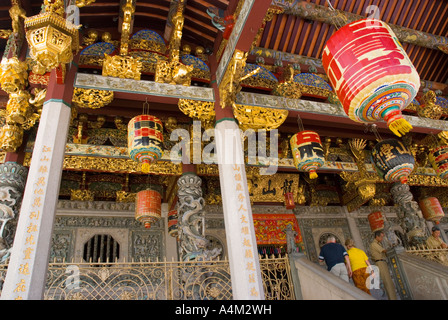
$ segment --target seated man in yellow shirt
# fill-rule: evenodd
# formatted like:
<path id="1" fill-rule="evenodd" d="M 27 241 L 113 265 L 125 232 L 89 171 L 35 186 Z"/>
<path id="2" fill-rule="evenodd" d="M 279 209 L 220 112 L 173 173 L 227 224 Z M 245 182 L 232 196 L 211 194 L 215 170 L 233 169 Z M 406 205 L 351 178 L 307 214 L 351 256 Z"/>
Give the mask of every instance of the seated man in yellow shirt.
<path id="1" fill-rule="evenodd" d="M 355 247 L 353 239 L 347 239 L 345 243 L 349 257 L 350 262 L 352 269 L 352 278 L 356 287 L 360 289 L 369 294 L 371 294 L 369 289 L 367 288 L 367 284 L 368 278 L 371 274 L 367 270 L 367 268 L 371 269 L 371 265 L 365 252 L 362 250 Z M 373 273 L 373 269 L 371 272 Z"/>

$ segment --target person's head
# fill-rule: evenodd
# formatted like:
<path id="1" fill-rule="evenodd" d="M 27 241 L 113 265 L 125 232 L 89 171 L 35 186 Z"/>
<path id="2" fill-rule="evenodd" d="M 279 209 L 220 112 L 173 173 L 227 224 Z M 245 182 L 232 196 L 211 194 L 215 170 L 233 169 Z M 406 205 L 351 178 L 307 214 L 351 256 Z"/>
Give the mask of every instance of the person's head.
<path id="1" fill-rule="evenodd" d="M 378 241 L 382 241 L 384 237 L 384 232 L 381 230 L 377 231 L 374 234 L 375 239 Z"/>
<path id="2" fill-rule="evenodd" d="M 327 243 L 335 243 L 336 242 L 336 238 L 334 236 L 330 235 L 327 239 Z"/>
<path id="3" fill-rule="evenodd" d="M 436 226 L 435 226 L 433 227 L 432 228 L 432 235 L 436 238 L 440 237 L 440 233 L 441 233 L 440 229 Z"/>
<path id="4" fill-rule="evenodd" d="M 354 240 L 349 238 L 349 240 L 348 238 L 345 242 L 345 246 L 349 249 L 355 247 Z"/>

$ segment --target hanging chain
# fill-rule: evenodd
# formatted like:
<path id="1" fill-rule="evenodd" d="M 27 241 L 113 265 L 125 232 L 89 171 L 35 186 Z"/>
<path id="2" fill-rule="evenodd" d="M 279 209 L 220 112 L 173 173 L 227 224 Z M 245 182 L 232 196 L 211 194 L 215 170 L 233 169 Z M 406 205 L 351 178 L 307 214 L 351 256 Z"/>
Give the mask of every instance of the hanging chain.
<path id="1" fill-rule="evenodd" d="M 148 115 L 149 113 L 149 104 L 147 100 L 147 97 L 145 101 L 143 104 L 143 113 L 144 115 Z"/>

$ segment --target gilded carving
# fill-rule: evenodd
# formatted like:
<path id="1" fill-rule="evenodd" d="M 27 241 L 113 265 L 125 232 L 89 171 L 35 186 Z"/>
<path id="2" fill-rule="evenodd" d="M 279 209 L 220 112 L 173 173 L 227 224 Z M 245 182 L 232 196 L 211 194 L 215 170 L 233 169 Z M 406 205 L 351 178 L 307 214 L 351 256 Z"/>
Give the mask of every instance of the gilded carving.
<path id="1" fill-rule="evenodd" d="M 28 67 L 26 62 L 19 61 L 18 57 L 13 57 L 9 59 L 3 59 L 1 65 L 2 73 L 1 71 L 0 78 L 1 88 L 9 94 L 17 93 L 19 91 L 23 90 L 27 87 L 28 83 L 27 81 L 28 77 Z"/>
<path id="2" fill-rule="evenodd" d="M 240 83 L 243 79 L 244 68 L 246 64 L 247 54 L 239 50 L 235 50 L 234 54 L 225 72 L 221 82 L 219 85 L 220 102 L 221 108 L 225 108 L 227 106 L 233 106 L 235 103 L 237 94 L 240 92 L 241 88 Z M 251 76 L 251 74 L 245 76 Z"/>
<path id="3" fill-rule="evenodd" d="M 0 149 L 7 152 L 14 152 L 21 146 L 23 139 L 23 129 L 20 125 L 13 123 L 7 123 L 0 129 Z"/>
<path id="4" fill-rule="evenodd" d="M 203 101 L 187 99 L 179 99 L 178 104 L 179 109 L 186 115 L 194 119 L 207 122 L 214 120 L 215 116 L 214 102 Z"/>
<path id="5" fill-rule="evenodd" d="M 418 108 L 418 115 L 425 118 L 436 119 L 440 119 L 440 118 L 444 112 L 442 107 L 437 104 L 436 101 L 436 97 L 437 99 L 435 92 L 431 90 L 428 90 L 422 97 L 420 101 L 420 105 Z"/>
<path id="6" fill-rule="evenodd" d="M 288 115 L 288 110 L 280 109 L 257 107 L 259 106 L 250 106 L 244 105 L 234 104 L 233 109 L 234 115 L 238 122 L 240 127 L 243 131 L 247 129 L 255 129 L 253 130 L 261 129 L 270 130 L 278 128 L 286 119 Z"/>
<path id="7" fill-rule="evenodd" d="M 95 109 L 103 107 L 107 105 L 113 101 L 114 97 L 113 91 L 105 90 L 91 89 L 75 88 L 73 94 L 72 102 L 79 107 Z"/>
<path id="8" fill-rule="evenodd" d="M 103 61 L 102 75 L 108 77 L 106 76 L 121 78 L 140 80 L 142 67 L 142 62 L 140 59 L 129 56 L 118 56 L 120 55 L 111 56 L 107 54 L 104 54 L 105 57 Z"/>

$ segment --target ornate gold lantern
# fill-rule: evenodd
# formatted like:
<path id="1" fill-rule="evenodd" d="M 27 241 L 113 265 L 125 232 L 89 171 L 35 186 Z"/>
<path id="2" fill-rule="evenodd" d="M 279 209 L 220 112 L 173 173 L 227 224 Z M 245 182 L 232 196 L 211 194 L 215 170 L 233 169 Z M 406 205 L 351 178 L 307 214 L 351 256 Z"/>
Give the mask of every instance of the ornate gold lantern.
<path id="1" fill-rule="evenodd" d="M 37 63 L 33 68 L 33 72 L 39 74 L 43 74 L 53 69 L 62 66 L 63 68 L 66 63 L 70 63 L 73 58 L 73 52 L 77 52 L 79 47 L 79 36 L 77 27 L 62 17 L 60 8 L 54 8 L 48 5 L 47 12 L 26 18 L 24 22 L 25 26 L 26 36 L 30 49 L 30 55 Z M 57 7 L 56 3 L 53 7 Z"/>

